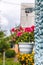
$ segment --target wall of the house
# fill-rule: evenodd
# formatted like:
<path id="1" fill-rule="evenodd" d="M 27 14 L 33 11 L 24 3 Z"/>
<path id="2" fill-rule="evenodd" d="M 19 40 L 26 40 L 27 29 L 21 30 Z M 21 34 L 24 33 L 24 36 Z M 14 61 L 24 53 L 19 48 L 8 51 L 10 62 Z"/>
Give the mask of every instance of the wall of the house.
<path id="1" fill-rule="evenodd" d="M 24 27 L 34 25 L 35 14 L 34 11 L 32 13 L 28 13 L 28 17 L 27 15 L 26 17 L 25 8 L 29 8 L 33 7 L 34 9 L 34 3 L 27 3 L 29 4 L 24 3 L 22 4 L 21 5 L 21 20 L 20 18 L 21 24 L 20 22 L 21 26 L 23 26 Z"/>

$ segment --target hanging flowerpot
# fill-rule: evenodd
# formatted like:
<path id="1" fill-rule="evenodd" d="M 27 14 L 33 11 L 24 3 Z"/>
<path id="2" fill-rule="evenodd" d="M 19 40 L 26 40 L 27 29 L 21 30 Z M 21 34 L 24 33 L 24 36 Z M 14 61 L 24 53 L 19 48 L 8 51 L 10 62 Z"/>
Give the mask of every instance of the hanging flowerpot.
<path id="1" fill-rule="evenodd" d="M 15 40 L 14 41 L 17 45 L 18 43 L 18 48 L 20 53 L 28 53 L 26 54 L 31 53 L 32 53 L 33 48 L 34 44 L 35 43 L 31 43 L 34 42 L 34 26 L 30 26 L 32 27 L 27 27 L 25 28 L 19 27 L 19 29 L 15 29 L 18 31 L 14 31 L 13 37 Z M 17 48 L 16 47 L 16 49 L 17 49 Z"/>
<path id="2" fill-rule="evenodd" d="M 29 42 L 31 43 L 23 42 L 19 42 L 19 52 L 22 53 L 31 54 L 33 50 L 34 44 L 34 43 Z"/>

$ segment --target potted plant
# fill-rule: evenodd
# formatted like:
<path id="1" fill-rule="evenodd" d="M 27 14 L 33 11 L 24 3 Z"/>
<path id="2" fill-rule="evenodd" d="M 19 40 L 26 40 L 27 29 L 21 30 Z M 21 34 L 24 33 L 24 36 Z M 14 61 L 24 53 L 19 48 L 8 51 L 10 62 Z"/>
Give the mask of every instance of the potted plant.
<path id="1" fill-rule="evenodd" d="M 15 43 L 18 44 L 19 51 L 22 53 L 31 53 L 33 49 L 34 43 L 34 26 L 24 28 L 20 26 L 18 30 L 17 28 L 14 32 L 14 35 Z"/>

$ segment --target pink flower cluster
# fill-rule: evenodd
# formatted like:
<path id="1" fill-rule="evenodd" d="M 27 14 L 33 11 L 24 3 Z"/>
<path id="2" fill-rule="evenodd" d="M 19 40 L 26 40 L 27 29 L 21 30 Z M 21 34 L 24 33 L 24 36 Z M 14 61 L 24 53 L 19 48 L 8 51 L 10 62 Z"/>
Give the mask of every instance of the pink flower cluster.
<path id="1" fill-rule="evenodd" d="M 22 32 L 18 32 L 17 35 L 18 37 L 22 35 Z"/>
<path id="2" fill-rule="evenodd" d="M 25 28 L 25 32 L 33 32 L 34 30 L 34 26 L 30 26 L 32 27 L 27 27 Z"/>
<path id="3" fill-rule="evenodd" d="M 29 33 L 34 31 L 34 27 L 36 26 L 32 25 L 34 26 L 24 28 L 21 26 L 20 25 L 19 29 L 12 28 L 11 31 L 12 32 L 16 32 L 16 36 L 18 36 L 18 37 L 22 35 L 24 32 L 28 32 Z"/>

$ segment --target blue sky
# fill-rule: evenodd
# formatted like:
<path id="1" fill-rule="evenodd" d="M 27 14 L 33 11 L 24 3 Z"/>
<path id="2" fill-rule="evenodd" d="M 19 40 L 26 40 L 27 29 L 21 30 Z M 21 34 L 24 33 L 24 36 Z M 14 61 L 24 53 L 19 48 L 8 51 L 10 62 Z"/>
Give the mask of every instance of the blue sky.
<path id="1" fill-rule="evenodd" d="M 34 0 L 1 0 L 0 3 L 0 11 L 1 9 L 0 15 L 1 19 L 0 17 L 0 24 L 1 28 L 9 31 L 11 28 L 15 27 L 15 26 L 20 24 L 20 20 L 21 10 L 21 3 L 34 3 L 36 1 Z M 9 32 L 8 31 L 8 33 L 9 33 Z"/>

